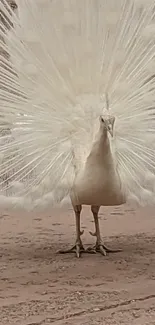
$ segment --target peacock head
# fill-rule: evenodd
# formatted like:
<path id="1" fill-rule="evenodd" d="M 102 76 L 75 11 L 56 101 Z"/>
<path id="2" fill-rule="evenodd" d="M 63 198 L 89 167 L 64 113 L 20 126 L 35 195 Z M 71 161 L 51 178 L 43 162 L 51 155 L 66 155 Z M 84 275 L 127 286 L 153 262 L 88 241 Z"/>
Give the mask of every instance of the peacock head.
<path id="1" fill-rule="evenodd" d="M 102 127 L 108 131 L 113 138 L 113 131 L 114 127 L 115 117 L 110 115 L 101 115 L 100 118 L 100 122 Z"/>

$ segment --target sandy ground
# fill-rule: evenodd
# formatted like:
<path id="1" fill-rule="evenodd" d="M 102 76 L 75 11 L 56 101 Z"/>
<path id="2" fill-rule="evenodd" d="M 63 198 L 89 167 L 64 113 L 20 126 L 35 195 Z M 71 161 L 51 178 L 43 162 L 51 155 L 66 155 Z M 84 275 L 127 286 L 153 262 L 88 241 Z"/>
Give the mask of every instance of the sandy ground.
<path id="1" fill-rule="evenodd" d="M 83 255 L 81 259 L 76 259 L 75 255 L 57 255 L 56 251 L 61 248 L 70 247 L 74 241 L 75 230 L 72 210 L 64 211 L 53 211 L 45 216 L 26 216 L 0 215 L 0 325 L 18 324 L 23 325 L 42 325 L 46 324 L 65 325 L 96 325 L 100 324 L 111 325 L 117 324 L 150 325 L 155 324 L 155 214 L 153 209 L 135 211 L 128 207 L 118 208 L 102 209 L 100 215 L 101 229 L 106 243 L 112 248 L 123 248 L 123 252 L 103 257 L 98 254 L 94 255 Z M 85 245 L 93 243 L 94 238 L 89 235 L 89 230 L 93 230 L 93 223 L 91 214 L 88 209 L 84 209 L 82 217 L 82 227 L 85 231 L 83 241 Z"/>

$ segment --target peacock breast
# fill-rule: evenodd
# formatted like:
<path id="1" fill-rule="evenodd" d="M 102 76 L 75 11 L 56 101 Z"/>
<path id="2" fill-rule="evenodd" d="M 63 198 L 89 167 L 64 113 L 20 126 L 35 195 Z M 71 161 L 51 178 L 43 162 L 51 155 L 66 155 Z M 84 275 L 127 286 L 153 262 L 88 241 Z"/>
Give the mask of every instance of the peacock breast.
<path id="1" fill-rule="evenodd" d="M 77 175 L 74 185 L 73 190 L 73 194 L 74 200 L 78 200 L 78 204 L 106 206 L 117 205 L 124 204 L 125 200 L 123 193 L 121 189 L 121 184 L 118 176 L 116 171 L 115 171 L 114 167 L 104 168 L 104 165 L 96 165 L 91 168 L 86 168 Z"/>

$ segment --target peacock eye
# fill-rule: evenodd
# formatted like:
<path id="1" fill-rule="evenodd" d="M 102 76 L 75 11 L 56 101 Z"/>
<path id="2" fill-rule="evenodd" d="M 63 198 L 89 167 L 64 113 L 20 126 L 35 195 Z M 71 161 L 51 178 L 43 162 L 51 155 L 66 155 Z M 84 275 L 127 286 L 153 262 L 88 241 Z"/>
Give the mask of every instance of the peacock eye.
<path id="1" fill-rule="evenodd" d="M 17 9 L 17 5 L 13 0 L 10 4 L 10 5 L 13 10 L 16 9 Z"/>
<path id="2" fill-rule="evenodd" d="M 101 116 L 101 121 L 104 123 L 105 122 L 103 118 Z"/>

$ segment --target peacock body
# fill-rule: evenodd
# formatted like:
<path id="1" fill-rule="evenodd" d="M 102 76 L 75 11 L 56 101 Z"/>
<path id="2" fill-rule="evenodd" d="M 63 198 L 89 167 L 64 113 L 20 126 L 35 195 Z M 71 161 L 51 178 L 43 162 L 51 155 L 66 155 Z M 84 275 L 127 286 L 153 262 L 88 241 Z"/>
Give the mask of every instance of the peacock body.
<path id="1" fill-rule="evenodd" d="M 0 44 L 1 48 L 0 71 L 0 106 L 1 110 L 0 121 L 0 205 L 18 209 L 45 209 L 65 202 L 66 198 L 70 197 L 77 219 L 77 229 L 82 204 L 91 205 L 95 219 L 101 205 L 119 205 L 127 202 L 144 206 L 155 203 L 155 18 L 155 0 L 149 0 L 31 0 L 17 0 L 18 12 L 14 12 L 6 0 L 1 0 L 0 5 L 2 19 L 0 23 Z M 78 245 L 82 249 L 81 240 L 78 236 Z"/>

